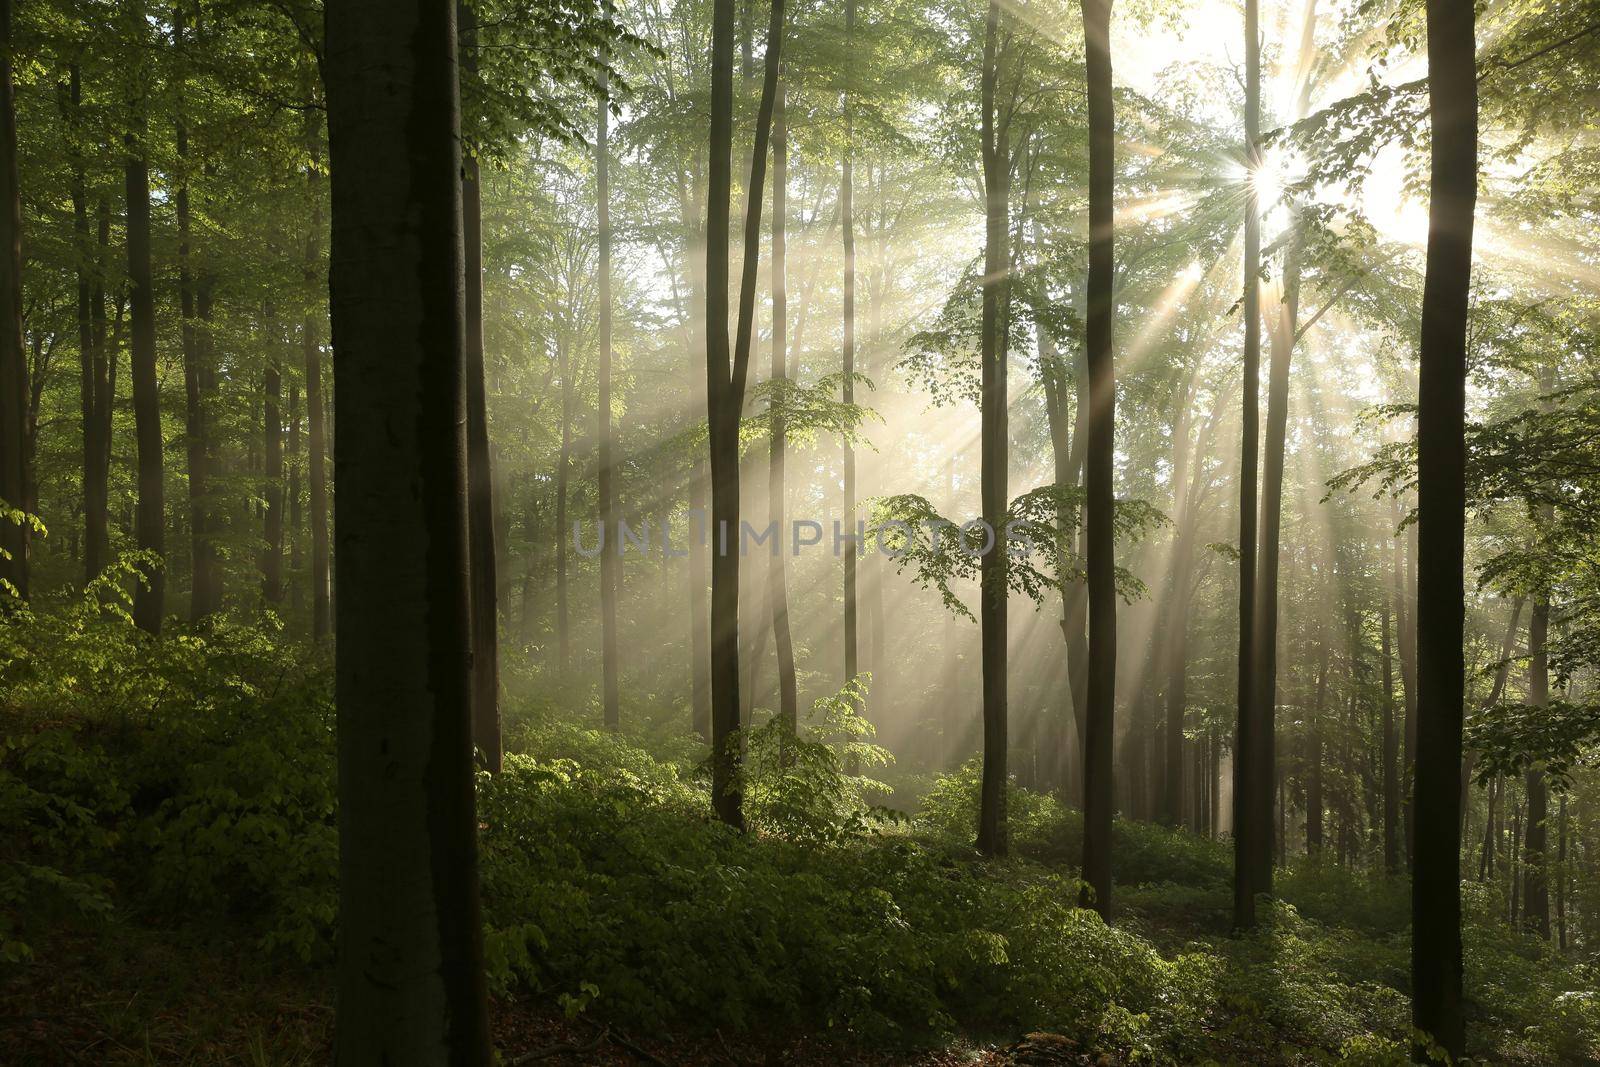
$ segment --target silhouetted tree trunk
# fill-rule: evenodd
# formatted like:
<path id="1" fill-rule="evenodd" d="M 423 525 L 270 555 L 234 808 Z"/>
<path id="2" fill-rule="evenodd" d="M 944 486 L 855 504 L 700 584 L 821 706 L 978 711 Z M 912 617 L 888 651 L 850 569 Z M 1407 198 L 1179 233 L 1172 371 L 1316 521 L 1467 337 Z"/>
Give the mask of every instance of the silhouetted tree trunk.
<path id="1" fill-rule="evenodd" d="M 207 501 L 209 465 L 208 433 L 202 385 L 205 375 L 201 363 L 206 346 L 197 335 L 194 278 L 191 260 L 190 161 L 187 119 L 181 110 L 187 102 L 185 87 L 180 80 L 178 96 L 180 110 L 175 122 L 174 136 L 178 162 L 177 184 L 173 199 L 178 232 L 179 284 L 181 326 L 180 333 L 185 389 L 185 435 L 192 572 L 190 619 L 199 620 L 220 607 Z M 184 55 L 187 18 L 182 2 L 174 9 L 173 34 L 180 64 L 186 62 Z"/>
<path id="2" fill-rule="evenodd" d="M 598 106 L 595 148 L 598 225 L 598 284 L 600 351 L 599 357 L 597 430 L 598 448 L 598 509 L 600 526 L 617 539 L 615 528 L 611 413 L 613 385 L 611 253 L 612 236 L 609 181 L 609 96 L 602 90 Z M 603 715 L 606 727 L 612 730 L 620 728 L 619 657 L 617 630 L 617 601 L 621 544 L 620 539 L 614 551 L 602 551 L 600 561 L 602 634 Z"/>
<path id="3" fill-rule="evenodd" d="M 986 221 L 981 333 L 981 430 L 980 489 L 982 517 L 994 533 L 995 541 L 980 559 L 980 625 L 983 726 L 983 764 L 977 846 L 986 856 L 1004 855 L 1007 850 L 1006 815 L 1007 763 L 1007 589 L 1003 523 L 1008 501 L 1008 429 L 1006 325 L 1009 295 L 1009 212 L 1010 152 L 1007 121 L 999 112 L 997 89 L 1005 45 L 1001 39 L 1001 11 L 998 0 L 991 0 L 986 21 L 982 78 L 982 161 Z"/>
<path id="4" fill-rule="evenodd" d="M 1547 873 L 1547 821 L 1548 796 L 1543 769 L 1536 766 L 1528 769 L 1525 775 L 1525 791 L 1527 799 L 1527 834 L 1524 847 L 1525 867 L 1524 913 L 1529 926 L 1542 938 L 1548 940 L 1550 936 L 1548 880 Z M 1528 704 L 1540 708 L 1549 702 L 1549 676 L 1547 643 L 1550 609 L 1548 601 L 1541 597 L 1535 600 L 1530 621 L 1529 636 L 1530 663 L 1529 667 Z"/>
<path id="5" fill-rule="evenodd" d="M 26 399 L 29 395 L 27 355 L 23 346 L 21 269 L 21 206 L 12 66 L 12 0 L 0 0 L 0 247 L 5 259 L 5 277 L 0 283 L 0 501 L 13 508 L 25 508 L 28 482 L 27 465 Z M 23 598 L 29 594 L 29 527 L 0 515 L 0 580 L 8 581 Z"/>
<path id="6" fill-rule="evenodd" d="M 782 42 L 784 0 L 773 0 L 750 174 L 736 335 L 730 352 L 727 326 L 730 298 L 728 256 L 731 204 L 734 14 L 732 0 L 715 0 L 712 22 L 710 156 L 706 237 L 706 277 L 707 380 L 712 542 L 710 680 L 714 808 L 727 825 L 743 828 L 742 795 L 737 778 L 740 755 L 735 737 L 740 724 L 739 675 L 739 556 L 740 492 L 739 433 L 752 337 L 760 218 Z"/>
<path id="7" fill-rule="evenodd" d="M 109 541 L 107 508 L 109 441 L 105 429 L 109 416 L 110 402 L 107 391 L 105 354 L 103 348 L 103 283 L 100 277 L 100 265 L 90 231 L 84 159 L 74 150 L 71 194 L 75 245 L 76 303 L 81 378 L 80 393 L 83 450 L 84 578 L 86 583 L 96 578 L 109 560 Z M 81 71 L 78 63 L 70 66 L 64 118 L 76 136 L 82 133 Z M 96 311 L 97 299 L 102 306 Z"/>
<path id="8" fill-rule="evenodd" d="M 331 0 L 326 6 L 326 78 L 333 216 L 330 284 L 336 396 L 337 675 L 340 853 L 340 931 L 335 1057 L 338 1064 L 488 1064 L 491 1060 L 482 959 L 474 804 L 466 444 L 464 279 L 455 3 L 409 0 Z"/>
<path id="9" fill-rule="evenodd" d="M 843 149 L 839 200 L 844 260 L 843 274 L 842 399 L 845 404 L 854 403 L 856 263 L 855 247 L 852 101 L 848 87 L 844 95 L 845 142 Z M 858 609 L 857 600 L 857 545 L 853 538 L 845 541 L 843 553 L 844 582 L 843 599 L 844 680 L 847 684 L 859 671 Z M 847 438 L 842 443 L 843 511 L 848 530 L 853 534 L 856 527 L 856 459 L 852 443 Z M 848 73 L 856 13 L 856 0 L 845 0 L 844 9 L 846 69 Z"/>
<path id="10" fill-rule="evenodd" d="M 1113 249 L 1115 153 L 1113 82 L 1110 49 L 1111 0 L 1082 0 L 1086 50 L 1085 64 L 1089 131 L 1089 259 L 1085 345 L 1089 386 L 1085 520 L 1089 621 L 1088 708 L 1085 745 L 1084 880 L 1092 897 L 1091 905 L 1104 917 L 1110 915 L 1112 879 L 1113 748 L 1116 650 L 1116 595 L 1114 575 L 1114 494 L 1115 378 L 1112 342 L 1114 306 Z"/>
<path id="11" fill-rule="evenodd" d="M 319 640 L 329 635 L 332 613 L 326 457 L 327 441 L 325 422 L 322 361 L 318 313 L 313 302 L 307 308 L 302 325 L 302 342 L 307 414 L 307 460 L 311 546 L 311 574 L 313 637 Z M 322 221 L 320 120 L 315 110 L 307 108 L 304 135 L 308 161 L 306 175 L 310 220 L 306 237 L 304 274 L 308 290 L 314 290 L 322 273 L 321 260 Z M 312 96 L 312 80 L 308 78 L 307 97 Z"/>
<path id="12" fill-rule="evenodd" d="M 1279 562 L 1290 367 L 1297 335 L 1303 237 L 1299 210 L 1290 213 L 1277 320 L 1270 334 L 1270 365 L 1259 518 L 1258 571 L 1255 592 L 1252 714 L 1258 743 L 1256 793 L 1252 803 L 1264 825 L 1270 825 L 1273 806 L 1271 775 L 1276 773 L 1276 714 Z M 1302 118 L 1309 107 L 1310 75 L 1314 65 L 1315 0 L 1305 6 L 1298 68 L 1301 76 L 1292 118 Z M 1271 892 L 1273 876 L 1271 839 L 1255 850 L 1251 885 L 1254 893 Z"/>
<path id="13" fill-rule="evenodd" d="M 1421 323 L 1418 441 L 1417 739 L 1413 804 L 1416 824 L 1412 892 L 1412 954 L 1413 1024 L 1454 1057 L 1463 1052 L 1459 781 L 1462 758 L 1464 597 L 1466 335 L 1477 168 L 1477 84 L 1475 67 L 1474 6 L 1451 0 L 1426 0 L 1431 130 L 1430 217 Z"/>
<path id="14" fill-rule="evenodd" d="M 1258 193 L 1253 177 L 1261 162 L 1259 123 L 1260 93 L 1260 47 L 1258 25 L 1258 0 L 1245 0 L 1245 138 L 1246 158 L 1243 293 L 1244 339 L 1240 484 L 1238 725 L 1233 760 L 1234 926 L 1243 929 L 1255 927 L 1255 895 L 1267 888 L 1256 883 L 1260 855 L 1271 846 L 1263 811 L 1256 799 L 1271 770 L 1261 737 L 1262 725 L 1254 702 L 1257 556 L 1256 534 L 1259 445 L 1259 384 L 1260 316 L 1259 304 L 1260 232 Z"/>
<path id="15" fill-rule="evenodd" d="M 1396 619 L 1396 644 L 1400 659 L 1404 706 L 1404 722 L 1402 736 L 1401 780 L 1402 808 L 1405 830 L 1405 854 L 1408 868 L 1413 865 L 1415 838 L 1414 785 L 1414 769 L 1417 735 L 1417 668 L 1416 663 L 1414 602 L 1411 596 L 1403 531 L 1391 539 L 1392 589 Z M 1393 504 L 1397 525 L 1399 521 L 1400 507 L 1397 499 Z"/>
<path id="16" fill-rule="evenodd" d="M 147 633 L 158 633 L 164 612 L 165 568 L 159 559 L 164 552 L 162 437 L 151 260 L 150 201 L 146 137 L 147 130 L 145 89 L 140 86 L 130 101 L 130 124 L 125 139 L 125 168 L 126 230 L 130 318 L 130 354 L 136 434 L 138 505 L 136 523 L 137 547 L 158 557 L 157 562 L 146 562 L 141 568 L 142 579 L 135 593 L 133 618 Z M 132 15 L 142 30 L 144 17 L 141 5 L 135 3 Z"/>
<path id="17" fill-rule="evenodd" d="M 786 524 L 786 422 L 782 406 L 775 402 L 770 430 L 768 496 L 769 522 L 779 530 L 779 550 L 768 558 L 767 589 L 774 640 L 778 661 L 779 713 L 791 732 L 798 728 L 798 699 L 796 669 L 789 618 L 785 547 L 781 544 Z M 774 107 L 773 130 L 773 215 L 771 233 L 772 321 L 771 375 L 776 397 L 783 397 L 787 380 L 787 294 L 786 269 L 787 161 L 786 81 L 780 78 Z"/>
<path id="18" fill-rule="evenodd" d="M 493 468 L 488 433 L 483 318 L 483 278 L 481 186 L 477 156 L 468 153 L 463 160 L 462 200 L 465 265 L 465 370 L 469 560 L 471 580 L 471 661 L 473 673 L 473 730 L 475 755 L 481 766 L 495 774 L 502 768 L 499 703 L 498 589 Z M 476 73 L 478 56 L 477 12 L 473 2 L 457 3 L 463 69 L 469 77 Z"/>

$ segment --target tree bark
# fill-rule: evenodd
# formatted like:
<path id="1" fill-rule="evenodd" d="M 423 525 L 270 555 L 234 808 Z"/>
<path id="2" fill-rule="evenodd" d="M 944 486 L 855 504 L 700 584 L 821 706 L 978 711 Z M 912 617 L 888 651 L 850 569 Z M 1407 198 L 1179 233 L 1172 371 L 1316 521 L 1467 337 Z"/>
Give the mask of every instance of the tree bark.
<path id="1" fill-rule="evenodd" d="M 1464 596 L 1466 336 L 1477 169 L 1477 92 L 1473 6 L 1452 0 L 1426 0 L 1429 90 L 1432 123 L 1429 228 L 1421 322 L 1418 447 L 1417 739 L 1413 804 L 1416 818 L 1412 896 L 1412 960 L 1413 1024 L 1455 1058 L 1463 1052 L 1459 780 L 1462 758 Z"/>
<path id="2" fill-rule="evenodd" d="M 854 205 L 853 120 L 849 88 L 844 93 L 845 139 L 841 164 L 840 211 L 843 249 L 842 400 L 846 405 L 854 404 L 856 271 Z M 843 673 L 846 685 L 859 673 L 858 605 L 857 598 L 857 546 L 853 537 L 845 541 L 843 555 Z M 853 535 L 856 528 L 856 459 L 853 445 L 847 438 L 842 443 L 843 510 L 847 527 Z M 846 71 L 848 77 L 856 14 L 856 0 L 844 0 L 844 15 Z"/>
<path id="3" fill-rule="evenodd" d="M 615 491 L 613 479 L 612 436 L 613 345 L 611 265 L 612 228 L 610 214 L 609 163 L 609 95 L 602 91 L 597 109 L 595 152 L 598 224 L 598 287 L 600 348 L 598 378 L 597 438 L 598 442 L 598 515 L 601 528 L 609 531 L 617 543 L 614 550 L 600 553 L 602 644 L 603 717 L 607 728 L 614 731 L 620 728 L 619 654 L 617 631 L 617 600 L 622 547 L 615 528 Z"/>
<path id="4" fill-rule="evenodd" d="M 319 641 L 329 635 L 332 616 L 326 454 L 327 447 L 319 316 L 313 302 L 308 304 L 301 329 L 307 413 L 307 459 L 311 552 L 312 626 L 314 639 Z M 304 275 L 308 291 L 315 291 L 321 276 L 322 215 L 319 120 L 314 109 L 307 108 L 304 135 L 308 161 L 306 173 L 310 221 L 306 235 Z M 308 83 L 307 97 L 314 91 Z"/>
<path id="5" fill-rule="evenodd" d="M 471 660 L 473 675 L 473 744 L 479 766 L 498 774 L 502 763 L 499 705 L 498 584 L 493 469 L 488 433 L 483 318 L 482 194 L 478 158 L 469 152 L 463 160 L 462 200 L 465 267 L 465 374 L 471 628 Z M 462 68 L 470 76 L 476 72 L 478 57 L 477 9 L 473 3 L 457 2 Z"/>
<path id="6" fill-rule="evenodd" d="M 998 113 L 997 88 L 1002 60 L 1001 9 L 998 0 L 991 0 L 986 21 L 982 81 L 982 162 L 985 203 L 985 276 L 983 282 L 981 337 L 981 422 L 980 491 L 982 516 L 996 539 L 980 560 L 980 630 L 983 732 L 983 765 L 977 847 L 984 855 L 1001 856 L 1007 852 L 1006 802 L 1007 780 L 1007 589 L 1003 523 L 1008 501 L 1008 432 L 1006 324 L 1009 300 L 1009 194 L 1010 156 L 1007 123 Z"/>
<path id="7" fill-rule="evenodd" d="M 165 590 L 163 477 L 161 412 L 157 368 L 156 333 L 151 256 L 150 197 L 146 138 L 148 105 L 141 88 L 130 101 L 130 123 L 125 139 L 125 174 L 126 229 L 130 319 L 130 359 L 136 432 L 138 505 L 136 516 L 136 536 L 138 548 L 157 557 L 140 565 L 141 578 L 134 600 L 134 621 L 148 633 L 158 634 L 163 619 Z M 132 14 L 143 25 L 142 5 L 135 4 Z"/>
<path id="8" fill-rule="evenodd" d="M 1527 799 L 1526 839 L 1523 848 L 1525 865 L 1524 912 L 1526 922 L 1542 939 L 1550 940 L 1549 900 L 1547 866 L 1547 836 L 1548 792 L 1543 769 L 1535 765 L 1527 770 L 1525 776 L 1525 792 Z M 1547 599 L 1541 597 L 1535 600 L 1530 621 L 1529 636 L 1530 665 L 1528 703 L 1540 708 L 1549 702 L 1548 634 L 1550 609 Z"/>
<path id="9" fill-rule="evenodd" d="M 0 283 L 0 502 L 13 508 L 25 509 L 29 477 L 27 467 L 26 399 L 29 393 L 27 356 L 23 345 L 22 306 L 21 204 L 12 62 L 12 0 L 0 0 L 0 254 L 5 255 L 5 278 Z M 29 589 L 30 527 L 0 515 L 0 581 L 8 582 L 18 595 L 26 599 Z"/>
<path id="10" fill-rule="evenodd" d="M 490 1058 L 481 940 L 474 803 L 466 444 L 464 277 L 455 4 L 449 0 L 331 0 L 326 6 L 326 77 L 333 218 L 330 285 L 336 394 L 337 673 L 341 915 L 335 1053 L 339 1064 L 489 1064 Z"/>
<path id="11" fill-rule="evenodd" d="M 1399 781 L 1399 739 L 1395 724 L 1393 693 L 1393 663 L 1391 647 L 1389 602 L 1386 596 L 1381 607 L 1381 654 L 1383 689 L 1381 695 L 1382 743 L 1383 853 L 1386 873 L 1393 875 L 1399 872 L 1401 864 L 1399 825 L 1400 790 Z"/>
<path id="12" fill-rule="evenodd" d="M 780 549 L 769 557 L 766 586 L 778 663 L 779 713 L 792 734 L 798 729 L 798 695 L 796 669 L 789 615 L 785 552 L 781 542 L 786 525 L 786 420 L 781 406 L 775 406 L 771 418 L 768 490 L 769 522 L 779 531 Z M 786 82 L 780 78 L 774 108 L 773 131 L 773 216 L 771 228 L 772 326 L 771 379 L 780 394 L 787 382 L 787 294 L 786 269 L 787 159 Z"/>
<path id="13" fill-rule="evenodd" d="M 736 736 L 740 725 L 739 610 L 740 461 L 738 437 L 747 379 L 752 334 L 761 211 L 783 32 L 784 0 L 773 0 L 750 173 L 736 334 L 731 352 L 727 327 L 730 307 L 729 251 L 733 93 L 734 21 L 733 0 L 714 0 L 712 25 L 710 155 L 706 236 L 707 380 L 712 542 L 710 684 L 713 802 L 718 818 L 732 827 L 743 829 L 742 792 L 738 783 L 739 749 Z"/>
<path id="14" fill-rule="evenodd" d="M 1086 351 L 1089 393 L 1085 522 L 1089 621 L 1088 708 L 1085 745 L 1084 880 L 1093 899 L 1087 901 L 1103 916 L 1110 916 L 1112 880 L 1113 746 L 1117 647 L 1113 508 L 1115 376 L 1113 356 L 1114 272 L 1113 248 L 1115 153 L 1113 82 L 1110 48 L 1111 0 L 1082 0 L 1086 48 L 1085 62 L 1089 131 L 1089 264 L 1087 283 Z"/>
<path id="15" fill-rule="evenodd" d="M 1260 717 L 1254 702 L 1257 556 L 1256 527 L 1258 508 L 1260 311 L 1259 306 L 1260 228 L 1257 186 L 1250 178 L 1260 166 L 1260 56 L 1258 0 L 1245 0 L 1245 137 L 1246 159 L 1243 291 L 1244 338 L 1240 485 L 1238 721 L 1233 763 L 1234 927 L 1252 929 L 1256 922 L 1255 895 L 1267 888 L 1256 883 L 1260 855 L 1271 840 L 1256 797 L 1270 766 L 1264 759 Z"/>

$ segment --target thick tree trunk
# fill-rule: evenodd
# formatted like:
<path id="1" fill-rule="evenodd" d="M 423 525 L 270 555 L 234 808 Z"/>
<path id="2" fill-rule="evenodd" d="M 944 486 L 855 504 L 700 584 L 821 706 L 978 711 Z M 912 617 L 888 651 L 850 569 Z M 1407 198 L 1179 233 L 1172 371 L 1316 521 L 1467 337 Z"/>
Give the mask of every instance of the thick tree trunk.
<path id="1" fill-rule="evenodd" d="M 1477 93 L 1473 6 L 1453 0 L 1426 0 L 1430 112 L 1432 121 L 1429 234 L 1421 322 L 1418 446 L 1417 744 L 1415 757 L 1412 976 L 1414 1025 L 1455 1058 L 1463 1052 L 1459 781 L 1462 758 L 1464 597 L 1466 336 L 1477 169 Z"/>
<path id="2" fill-rule="evenodd" d="M 982 80 L 982 158 L 986 223 L 981 338 L 981 428 L 980 489 L 982 517 L 994 533 L 995 541 L 980 559 L 980 624 L 983 727 L 983 766 L 977 846 L 984 855 L 997 856 L 1006 854 L 1007 726 L 1007 589 L 1003 523 L 1008 501 L 1008 430 L 1006 324 L 1009 295 L 1009 188 L 1010 154 L 1006 123 L 998 113 L 997 92 L 1001 60 L 1001 11 L 998 0 L 991 0 L 986 23 Z"/>
<path id="3" fill-rule="evenodd" d="M 1113 250 L 1115 150 L 1113 79 L 1110 50 L 1111 0 L 1082 0 L 1086 48 L 1085 64 L 1089 127 L 1089 264 L 1087 283 L 1086 352 L 1089 390 L 1085 520 L 1089 623 L 1084 823 L 1084 880 L 1093 899 L 1086 902 L 1107 918 L 1111 910 L 1112 868 L 1113 748 L 1116 660 L 1116 594 L 1114 580 L 1114 496 L 1115 378 L 1112 341 L 1114 307 Z"/>
<path id="4" fill-rule="evenodd" d="M 796 669 L 789 615 L 785 546 L 781 543 L 786 525 L 786 423 L 781 405 L 772 412 L 769 458 L 768 499 L 769 522 L 779 531 L 779 550 L 769 557 L 767 584 L 772 629 L 778 659 L 779 713 L 792 734 L 798 727 L 798 695 Z M 787 380 L 787 294 L 786 269 L 787 161 L 786 81 L 780 80 L 774 107 L 773 132 L 773 213 L 771 232 L 772 322 L 771 379 L 780 394 Z"/>
<path id="5" fill-rule="evenodd" d="M 5 257 L 5 277 L 0 283 L 0 504 L 19 509 L 26 508 L 28 483 L 26 399 L 29 395 L 27 355 L 23 346 L 22 305 L 21 206 L 12 64 L 12 0 L 0 0 L 0 254 Z M 26 598 L 29 590 L 29 526 L 0 515 L 0 581 L 8 582 L 18 595 Z"/>
<path id="6" fill-rule="evenodd" d="M 1524 846 L 1525 868 L 1524 912 L 1527 923 L 1545 941 L 1550 937 L 1549 902 L 1547 864 L 1547 835 L 1548 793 L 1543 768 L 1532 767 L 1525 773 L 1525 791 L 1527 799 L 1527 826 Z M 1536 708 L 1547 704 L 1549 699 L 1548 634 L 1550 607 L 1548 601 L 1541 597 L 1535 601 L 1530 621 L 1529 636 L 1530 665 L 1528 703 Z"/>
<path id="7" fill-rule="evenodd" d="M 125 182 L 127 254 L 131 327 L 130 353 L 136 433 L 138 503 L 135 534 L 139 548 L 157 557 L 141 566 L 141 580 L 134 599 L 134 621 L 148 633 L 158 634 L 164 613 L 165 592 L 163 479 L 161 414 L 157 369 L 156 334 L 151 256 L 150 197 L 146 141 L 145 99 L 130 101 L 133 114 L 125 141 Z"/>
<path id="8" fill-rule="evenodd" d="M 498 774 L 502 763 L 499 705 L 498 583 L 493 468 L 488 434 L 483 319 L 482 191 L 477 157 L 468 154 L 463 160 L 462 202 L 465 294 L 465 373 L 469 556 L 471 596 L 471 660 L 473 675 L 473 746 L 479 766 Z M 478 51 L 476 7 L 470 2 L 457 3 L 463 68 L 469 75 L 476 72 Z"/>
<path id="9" fill-rule="evenodd" d="M 335 1053 L 338 1064 L 488 1064 L 491 1058 L 482 959 L 474 802 L 466 447 L 464 271 L 454 2 L 331 0 L 326 7 L 326 71 L 333 215 L 330 289 L 335 360 L 338 657 L 337 666 L 341 915 Z"/>
<path id="10" fill-rule="evenodd" d="M 1237 688 L 1238 722 L 1233 762 L 1234 926 L 1243 929 L 1255 927 L 1255 895 L 1268 889 L 1256 883 L 1260 855 L 1269 845 L 1269 833 L 1256 797 L 1271 768 L 1265 757 L 1260 718 L 1254 702 L 1257 551 L 1256 536 L 1259 447 L 1259 385 L 1260 313 L 1259 304 L 1260 230 L 1258 195 L 1252 176 L 1260 165 L 1260 49 L 1258 25 L 1258 0 L 1245 0 L 1245 137 L 1246 159 L 1243 291 L 1244 335 L 1239 525 L 1239 655 Z"/>
<path id="11" fill-rule="evenodd" d="M 613 383 L 611 253 L 612 236 L 609 181 L 609 95 L 602 91 L 598 105 L 595 148 L 598 225 L 598 287 L 600 348 L 598 378 L 597 438 L 598 442 L 598 516 L 601 529 L 607 530 L 617 543 L 614 551 L 602 551 L 600 561 L 602 640 L 603 721 L 609 730 L 620 729 L 619 655 L 617 629 L 617 601 L 622 547 L 615 528 L 615 499 L 611 410 Z"/>

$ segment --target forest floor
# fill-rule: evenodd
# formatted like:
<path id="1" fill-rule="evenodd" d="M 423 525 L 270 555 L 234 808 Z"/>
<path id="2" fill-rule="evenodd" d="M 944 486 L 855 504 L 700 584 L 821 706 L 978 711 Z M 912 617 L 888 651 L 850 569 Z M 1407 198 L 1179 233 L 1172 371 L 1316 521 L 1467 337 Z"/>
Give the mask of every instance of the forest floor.
<path id="1" fill-rule="evenodd" d="M 60 932 L 41 947 L 53 962 L 12 973 L 0 986 L 0 1063 L 44 1067 L 91 1064 L 309 1065 L 328 1062 L 333 1032 L 331 973 L 324 969 L 269 967 L 258 962 L 253 946 L 224 938 L 206 939 L 180 929 L 114 924 L 96 933 Z M 635 1033 L 568 1016 L 547 999 L 522 996 L 491 1000 L 491 1031 L 503 1064 L 582 1064 L 594 1067 L 762 1067 L 773 1064 L 827 1067 L 1040 1067 L 1113 1062 L 1081 1053 L 1067 1037 L 1036 1032 L 1009 1044 L 956 1040 L 942 1048 L 889 1053 L 845 1045 L 815 1034 L 788 1035 Z"/>

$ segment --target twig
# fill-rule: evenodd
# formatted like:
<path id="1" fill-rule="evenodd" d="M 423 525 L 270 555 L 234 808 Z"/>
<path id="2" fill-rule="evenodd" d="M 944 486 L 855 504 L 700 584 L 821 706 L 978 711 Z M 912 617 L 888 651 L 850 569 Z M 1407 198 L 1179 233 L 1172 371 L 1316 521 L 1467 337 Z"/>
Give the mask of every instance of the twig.
<path id="1" fill-rule="evenodd" d="M 541 1059 L 564 1054 L 579 1054 L 591 1052 L 611 1036 L 609 1029 L 603 1029 L 590 1043 L 563 1042 L 528 1052 L 511 1061 L 511 1067 L 516 1067 Z"/>

